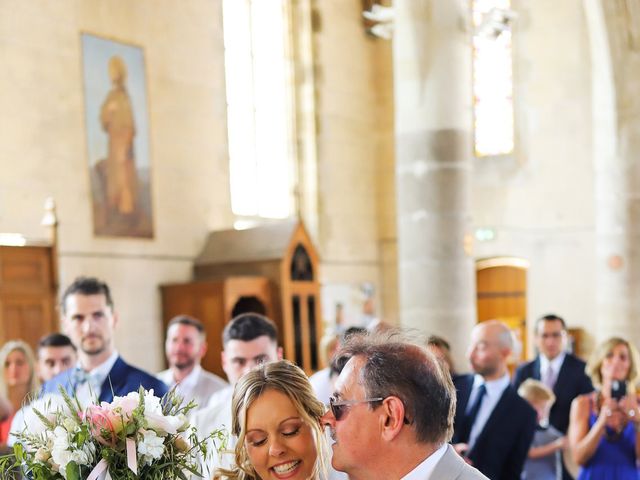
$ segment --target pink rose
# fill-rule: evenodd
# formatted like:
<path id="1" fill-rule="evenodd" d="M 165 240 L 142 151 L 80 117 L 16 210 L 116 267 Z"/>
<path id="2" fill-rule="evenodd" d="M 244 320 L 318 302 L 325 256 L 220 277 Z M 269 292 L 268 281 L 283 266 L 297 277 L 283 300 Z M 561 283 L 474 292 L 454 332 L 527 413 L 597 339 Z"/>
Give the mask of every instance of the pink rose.
<path id="1" fill-rule="evenodd" d="M 101 443 L 105 445 L 115 446 L 118 433 L 125 427 L 125 420 L 122 414 L 115 413 L 107 404 L 103 403 L 101 406 L 95 405 L 88 406 L 85 416 L 89 423 L 92 435 Z"/>

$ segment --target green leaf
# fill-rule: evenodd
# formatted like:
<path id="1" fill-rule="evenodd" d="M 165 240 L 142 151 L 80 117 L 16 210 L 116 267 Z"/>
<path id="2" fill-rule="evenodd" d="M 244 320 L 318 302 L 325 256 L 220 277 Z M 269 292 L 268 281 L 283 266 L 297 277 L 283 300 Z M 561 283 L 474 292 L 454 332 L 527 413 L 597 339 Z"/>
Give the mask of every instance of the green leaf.
<path id="1" fill-rule="evenodd" d="M 24 454 L 24 449 L 21 443 L 15 443 L 14 446 L 14 452 L 16 459 L 20 462 L 21 462 L 25 459 Z"/>
<path id="2" fill-rule="evenodd" d="M 66 479 L 69 480 L 81 480 L 79 467 L 76 462 L 72 461 L 67 464 L 66 469 Z"/>

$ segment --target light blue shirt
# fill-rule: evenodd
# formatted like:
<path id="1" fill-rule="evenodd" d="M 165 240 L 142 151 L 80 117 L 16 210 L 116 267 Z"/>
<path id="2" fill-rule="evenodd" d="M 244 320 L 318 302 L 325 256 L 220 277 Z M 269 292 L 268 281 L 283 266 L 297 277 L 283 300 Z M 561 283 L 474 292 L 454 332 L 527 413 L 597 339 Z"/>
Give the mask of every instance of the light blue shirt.
<path id="1" fill-rule="evenodd" d="M 85 407 L 94 402 L 100 395 L 102 383 L 104 383 L 108 376 L 119 355 L 117 351 L 114 351 L 107 360 L 97 367 L 88 372 L 88 381 L 78 386 L 75 392 L 81 406 Z M 83 368 L 79 363 L 75 368 Z M 106 388 L 109 388 L 108 384 Z"/>

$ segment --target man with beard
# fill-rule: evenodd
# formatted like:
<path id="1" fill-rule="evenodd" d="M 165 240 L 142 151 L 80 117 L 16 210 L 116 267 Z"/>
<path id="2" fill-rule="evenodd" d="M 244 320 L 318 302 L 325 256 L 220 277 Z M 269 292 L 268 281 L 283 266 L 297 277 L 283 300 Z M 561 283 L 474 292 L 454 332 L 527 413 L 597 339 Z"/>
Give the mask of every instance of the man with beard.
<path id="1" fill-rule="evenodd" d="M 124 396 L 131 392 L 137 391 L 141 386 L 148 390 L 153 389 L 156 396 L 163 396 L 168 390 L 165 384 L 155 377 L 125 362 L 115 348 L 113 334 L 118 322 L 118 316 L 114 309 L 113 301 L 107 284 L 95 278 L 79 277 L 64 292 L 60 307 L 62 328 L 78 349 L 78 363 L 75 368 L 64 371 L 45 383 L 42 389 L 43 394 L 58 394 L 60 385 L 70 394 L 76 394 L 81 404 L 86 405 L 96 397 L 101 401 L 111 402 L 114 396 Z"/>
<path id="2" fill-rule="evenodd" d="M 197 405 L 197 409 L 203 408 L 214 393 L 229 385 L 223 379 L 212 373 L 205 371 L 201 366 L 201 361 L 207 350 L 206 334 L 202 323 L 197 319 L 184 315 L 179 315 L 170 320 L 168 325 L 165 346 L 166 357 L 170 368 L 161 372 L 156 376 L 171 388 L 175 386 L 177 392 L 183 397 L 185 404 L 193 400 Z"/>
<path id="3" fill-rule="evenodd" d="M 519 479 L 536 427 L 536 412 L 525 400 L 520 397 L 510 383 L 507 361 L 513 349 L 513 338 L 507 326 L 495 319 L 477 324 L 473 330 L 468 355 L 474 374 L 457 376 L 454 382 L 456 387 L 458 400 L 454 423 L 454 433 L 452 441 L 456 450 L 465 457 L 467 461 L 492 480 L 510 480 Z"/>

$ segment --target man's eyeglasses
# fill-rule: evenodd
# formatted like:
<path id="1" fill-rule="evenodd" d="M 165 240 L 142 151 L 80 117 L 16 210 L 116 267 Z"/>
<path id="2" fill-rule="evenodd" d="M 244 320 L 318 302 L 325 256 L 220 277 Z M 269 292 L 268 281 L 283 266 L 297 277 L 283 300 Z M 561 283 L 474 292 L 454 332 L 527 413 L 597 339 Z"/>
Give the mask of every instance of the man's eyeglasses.
<path id="1" fill-rule="evenodd" d="M 354 405 L 364 403 L 370 403 L 383 401 L 385 399 L 382 397 L 378 397 L 359 400 L 339 400 L 335 397 L 331 396 L 329 400 L 329 407 L 336 421 L 340 421 L 343 416 L 347 412 L 348 408 Z"/>

